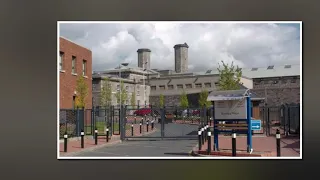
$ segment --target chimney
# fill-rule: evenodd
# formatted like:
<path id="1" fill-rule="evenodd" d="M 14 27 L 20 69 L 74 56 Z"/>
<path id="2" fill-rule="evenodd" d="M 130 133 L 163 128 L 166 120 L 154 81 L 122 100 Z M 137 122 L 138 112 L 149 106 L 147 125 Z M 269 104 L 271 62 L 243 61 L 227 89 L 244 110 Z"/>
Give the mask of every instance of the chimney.
<path id="1" fill-rule="evenodd" d="M 175 72 L 178 73 L 184 73 L 188 72 L 188 51 L 189 45 L 188 47 L 187 43 L 183 43 L 185 44 L 177 44 L 174 46 L 175 52 Z"/>
<path id="2" fill-rule="evenodd" d="M 138 54 L 138 67 L 145 69 L 151 70 L 150 69 L 150 58 L 151 50 L 146 48 L 142 48 L 144 49 L 139 49 L 137 50 Z"/>

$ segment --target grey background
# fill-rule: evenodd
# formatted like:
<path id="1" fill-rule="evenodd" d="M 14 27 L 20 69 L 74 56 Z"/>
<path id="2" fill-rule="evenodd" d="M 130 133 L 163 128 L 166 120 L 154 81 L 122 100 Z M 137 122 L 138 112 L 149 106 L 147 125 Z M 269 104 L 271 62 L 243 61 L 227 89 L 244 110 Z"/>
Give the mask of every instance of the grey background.
<path id="1" fill-rule="evenodd" d="M 188 0 L 162 1 L 139 0 L 77 1 L 24 1 L 8 0 L 0 2 L 1 9 L 0 13 L 1 21 L 0 36 L 1 72 L 1 133 L 0 137 L 1 141 L 0 155 L 1 169 L 0 178 L 20 179 L 31 178 L 40 179 L 44 178 L 81 179 L 112 177 L 114 179 L 127 179 L 131 178 L 148 179 L 194 179 L 199 178 L 249 179 L 289 179 L 305 177 L 317 173 L 309 167 L 315 166 L 318 159 L 319 134 L 317 130 L 320 124 L 318 110 L 318 98 L 319 86 L 317 72 L 319 72 L 319 14 L 319 1 L 301 1 L 297 0 L 287 1 L 244 0 L 240 2 L 236 0 L 196 1 Z M 304 161 L 293 161 L 277 160 L 271 161 L 253 160 L 239 161 L 231 160 L 193 161 L 189 160 L 163 161 L 131 160 L 79 161 L 56 161 L 57 152 L 56 148 L 57 100 L 57 36 L 57 20 L 300 20 L 304 21 L 303 26 L 303 69 L 303 81 L 304 85 L 303 114 L 303 153 Z"/>

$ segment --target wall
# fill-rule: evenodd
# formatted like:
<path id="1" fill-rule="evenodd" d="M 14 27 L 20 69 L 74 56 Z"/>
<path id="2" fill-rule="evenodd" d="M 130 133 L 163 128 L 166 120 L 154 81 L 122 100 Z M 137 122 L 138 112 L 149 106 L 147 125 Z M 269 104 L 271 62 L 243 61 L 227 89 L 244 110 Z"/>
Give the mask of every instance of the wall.
<path id="1" fill-rule="evenodd" d="M 260 97 L 265 97 L 265 101 L 268 105 L 273 106 L 277 106 L 286 103 L 300 103 L 300 78 L 299 76 L 295 76 L 293 77 L 282 77 L 272 78 L 254 79 L 254 85 L 253 92 L 254 92 Z"/>
<path id="2" fill-rule="evenodd" d="M 74 43 L 63 38 L 60 38 L 60 52 L 64 52 L 63 61 L 63 71 L 60 71 L 59 77 L 60 79 L 60 92 L 59 96 L 60 100 L 60 109 L 72 109 L 74 91 L 76 90 L 76 81 L 79 76 L 82 76 L 82 63 L 83 59 L 87 61 L 87 73 L 85 77 L 85 80 L 88 86 L 88 96 L 86 97 L 85 104 L 86 102 L 85 108 L 91 109 L 92 105 L 92 52 L 88 49 Z M 72 74 L 72 56 L 76 56 L 76 70 L 77 74 Z"/>

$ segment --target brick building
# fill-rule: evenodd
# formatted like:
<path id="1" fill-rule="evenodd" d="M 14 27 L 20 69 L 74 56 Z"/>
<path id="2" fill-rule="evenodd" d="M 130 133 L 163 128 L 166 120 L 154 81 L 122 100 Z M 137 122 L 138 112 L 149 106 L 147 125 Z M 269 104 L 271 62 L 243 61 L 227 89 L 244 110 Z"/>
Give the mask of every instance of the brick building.
<path id="1" fill-rule="evenodd" d="M 92 106 L 92 51 L 60 36 L 59 41 L 59 68 L 60 90 L 60 109 L 69 109 L 74 108 L 75 104 L 75 99 L 77 95 L 76 88 L 76 82 L 79 76 L 83 76 L 88 86 L 88 95 L 85 101 L 85 108 L 89 110 Z"/>

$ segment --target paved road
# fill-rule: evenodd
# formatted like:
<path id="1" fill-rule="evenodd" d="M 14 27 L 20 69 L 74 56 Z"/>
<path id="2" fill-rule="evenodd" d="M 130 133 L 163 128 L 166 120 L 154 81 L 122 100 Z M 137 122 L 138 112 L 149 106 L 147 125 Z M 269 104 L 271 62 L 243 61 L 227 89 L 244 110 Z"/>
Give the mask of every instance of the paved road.
<path id="1" fill-rule="evenodd" d="M 193 147 L 197 144 L 197 138 L 189 139 L 163 139 L 165 140 L 150 138 L 144 138 L 140 139 L 125 141 L 122 143 L 107 147 L 100 148 L 90 152 L 83 152 L 77 155 L 79 157 L 152 157 L 179 157 L 188 156 Z M 197 130 L 198 126 L 197 125 L 175 124 L 171 123 L 165 125 L 165 137 L 172 136 L 193 136 L 197 134 Z M 150 134 L 147 136 L 160 137 L 160 127 L 156 127 L 159 129 L 154 133 Z"/>

